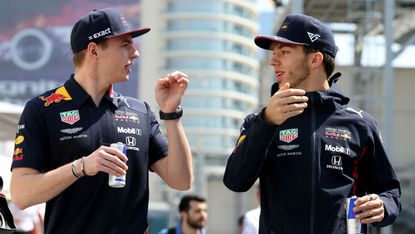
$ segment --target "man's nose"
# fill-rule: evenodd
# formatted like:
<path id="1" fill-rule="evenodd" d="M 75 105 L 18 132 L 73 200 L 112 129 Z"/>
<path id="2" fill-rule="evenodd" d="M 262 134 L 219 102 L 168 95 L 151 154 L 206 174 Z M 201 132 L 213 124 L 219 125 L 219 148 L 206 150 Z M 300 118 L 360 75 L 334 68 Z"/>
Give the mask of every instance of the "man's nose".
<path id="1" fill-rule="evenodd" d="M 279 62 L 279 60 L 277 56 L 275 55 L 274 55 L 270 58 L 269 63 L 269 65 L 273 66 L 278 64 Z"/>
<path id="2" fill-rule="evenodd" d="M 140 55 L 137 49 L 134 48 L 134 52 L 133 52 L 131 57 L 134 58 L 138 58 Z"/>

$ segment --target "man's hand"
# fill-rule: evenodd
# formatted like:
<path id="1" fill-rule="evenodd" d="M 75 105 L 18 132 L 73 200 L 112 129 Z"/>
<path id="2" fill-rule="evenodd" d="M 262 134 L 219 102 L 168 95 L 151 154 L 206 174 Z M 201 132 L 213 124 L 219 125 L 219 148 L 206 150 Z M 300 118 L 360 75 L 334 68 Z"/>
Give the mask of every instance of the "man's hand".
<path id="1" fill-rule="evenodd" d="M 175 71 L 174 73 L 168 74 L 163 78 L 158 80 L 155 91 L 156 96 L 156 100 L 158 104 L 161 111 L 167 113 L 171 113 L 176 111 L 177 107 L 181 104 L 184 94 L 184 93 L 187 88 L 189 81 L 186 74 L 179 71 Z"/>
<path id="2" fill-rule="evenodd" d="M 384 204 L 383 202 L 377 194 L 370 194 L 359 198 L 355 201 L 355 207 L 353 210 L 355 214 L 355 218 L 361 222 L 366 224 L 383 221 L 384 215 Z"/>
<path id="3" fill-rule="evenodd" d="M 304 96 L 306 92 L 301 89 L 289 89 L 290 85 L 291 84 L 287 83 L 280 87 L 280 88 L 270 99 L 264 113 L 266 122 L 276 125 L 280 125 L 286 120 L 291 117 L 301 114 L 307 106 L 308 97 Z"/>
<path id="4" fill-rule="evenodd" d="M 126 164 L 128 158 L 121 152 L 115 148 L 104 146 L 102 146 L 88 156 L 84 158 L 84 171 L 86 176 L 92 176 L 96 174 L 101 171 L 116 176 L 120 176 L 125 175 L 128 168 Z"/>

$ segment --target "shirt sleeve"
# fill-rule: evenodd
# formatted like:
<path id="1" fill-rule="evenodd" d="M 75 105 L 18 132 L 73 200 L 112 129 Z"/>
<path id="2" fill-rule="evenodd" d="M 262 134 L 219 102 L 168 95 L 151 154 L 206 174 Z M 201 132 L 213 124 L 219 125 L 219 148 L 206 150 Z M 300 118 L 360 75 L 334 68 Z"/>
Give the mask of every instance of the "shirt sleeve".
<path id="1" fill-rule="evenodd" d="M 23 167 L 27 167 L 36 169 L 42 171 L 45 167 L 43 163 L 46 156 L 47 132 L 40 117 L 40 113 L 35 109 L 39 110 L 30 102 L 28 102 L 25 107 L 23 111 L 17 127 L 14 152 L 13 153 L 13 159 L 12 163 L 11 168 Z"/>
<path id="2" fill-rule="evenodd" d="M 151 168 L 151 165 L 160 159 L 166 156 L 167 156 L 168 150 L 168 143 L 167 139 L 162 132 L 160 128 L 160 123 L 157 119 L 147 103 L 146 102 L 146 106 L 148 111 L 150 123 L 150 130 L 149 151 L 149 168 Z"/>
<path id="3" fill-rule="evenodd" d="M 262 112 L 252 114 L 247 116 L 241 128 L 241 132 L 239 138 L 233 151 L 228 159 L 223 180 L 224 184 L 231 190 L 237 192 L 245 192 L 251 187 L 258 178 L 264 161 L 266 157 L 267 149 L 275 133 L 277 127 L 267 124 L 262 117 Z"/>
<path id="4" fill-rule="evenodd" d="M 384 203 L 385 213 L 385 218 L 380 222 L 372 224 L 381 227 L 394 223 L 401 210 L 400 196 L 401 194 L 400 183 L 389 160 L 381 138 L 380 133 L 375 122 L 373 121 L 368 124 L 369 132 L 368 142 L 366 146 L 366 150 L 363 156 L 362 163 L 360 170 L 362 174 L 362 183 L 358 189 L 361 194 L 368 194 L 373 193 L 378 194 Z"/>

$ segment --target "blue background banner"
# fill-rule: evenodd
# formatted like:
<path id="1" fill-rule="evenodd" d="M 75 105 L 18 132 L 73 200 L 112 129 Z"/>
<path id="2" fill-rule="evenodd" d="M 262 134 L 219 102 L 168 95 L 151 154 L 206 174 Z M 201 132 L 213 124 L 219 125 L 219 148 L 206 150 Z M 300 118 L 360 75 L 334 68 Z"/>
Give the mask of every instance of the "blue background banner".
<path id="1" fill-rule="evenodd" d="M 82 16 L 91 10 L 115 6 L 120 7 L 125 14 L 132 28 L 138 28 L 140 16 L 140 0 L 109 0 L 105 1 L 89 0 L 76 0 L 72 1 L 66 0 L 38 0 L 34 1 L 20 0 L 2 0 L 2 6 L 0 10 L 0 101 L 4 101 L 22 105 L 31 98 L 36 96 L 47 90 L 54 88 L 64 83 L 73 72 L 72 55 L 69 42 L 72 25 Z M 136 59 L 129 82 L 115 85 L 115 90 L 129 96 L 137 96 L 138 67 Z M 137 39 L 135 47 L 139 48 Z"/>

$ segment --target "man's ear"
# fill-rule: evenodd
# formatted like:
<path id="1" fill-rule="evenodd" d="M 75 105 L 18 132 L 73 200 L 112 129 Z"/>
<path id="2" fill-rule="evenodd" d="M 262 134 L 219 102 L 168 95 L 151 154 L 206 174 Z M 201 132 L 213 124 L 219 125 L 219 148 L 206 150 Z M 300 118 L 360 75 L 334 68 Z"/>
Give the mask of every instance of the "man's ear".
<path id="1" fill-rule="evenodd" d="M 98 56 L 98 51 L 97 53 L 98 49 L 97 51 L 98 47 L 97 49 L 98 45 L 94 42 L 90 42 L 87 47 L 87 54 L 89 54 L 93 56 Z"/>
<path id="2" fill-rule="evenodd" d="M 318 52 L 310 54 L 310 65 L 313 69 L 314 68 L 318 66 L 323 63 L 324 56 L 323 55 L 321 52 Z"/>

